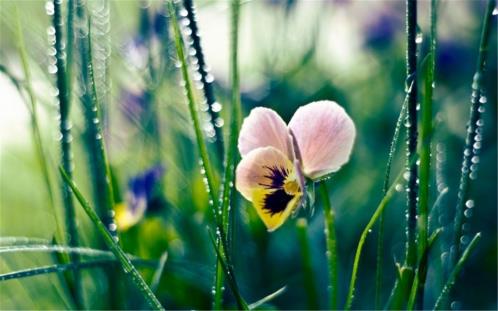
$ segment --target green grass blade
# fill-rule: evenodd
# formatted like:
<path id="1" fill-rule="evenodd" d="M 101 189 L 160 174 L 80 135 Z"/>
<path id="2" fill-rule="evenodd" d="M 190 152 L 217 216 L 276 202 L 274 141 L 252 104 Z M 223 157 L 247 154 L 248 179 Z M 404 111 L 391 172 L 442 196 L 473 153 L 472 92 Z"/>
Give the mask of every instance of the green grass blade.
<path id="1" fill-rule="evenodd" d="M 202 90 L 204 94 L 211 125 L 215 134 L 214 136 L 218 155 L 221 158 L 224 153 L 224 148 L 222 126 L 220 115 L 221 105 L 215 98 L 213 85 L 214 81 L 213 75 L 209 73 L 201 43 L 201 38 L 198 30 L 196 12 L 194 0 L 183 0 L 183 5 L 185 9 L 185 19 L 189 21 L 186 25 L 190 31 L 189 35 L 191 42 L 191 48 L 195 51 L 195 55 L 190 57 L 195 58 L 196 61 L 194 66 L 199 75 L 198 81 L 202 84 Z"/>
<path id="2" fill-rule="evenodd" d="M 156 291 L 160 283 L 168 257 L 168 252 L 164 252 L 161 256 L 159 260 L 159 263 L 155 272 L 154 273 L 150 287 L 153 292 L 157 292 Z"/>
<path id="3" fill-rule="evenodd" d="M 475 248 L 481 237 L 481 233 L 477 233 L 462 254 L 462 255 L 453 269 L 436 302 L 433 310 L 441 310 L 446 309 L 445 305 L 448 305 L 448 301 L 451 290 L 453 287 L 461 270 L 472 252 Z"/>
<path id="4" fill-rule="evenodd" d="M 471 180 L 476 178 L 478 164 L 472 162 L 478 154 L 481 147 L 481 142 L 475 141 L 478 136 L 478 130 L 483 127 L 480 123 L 482 116 L 481 108 L 486 101 L 482 86 L 489 47 L 489 43 L 492 29 L 492 24 L 493 12 L 496 6 L 496 0 L 489 0 L 483 21 L 476 72 L 473 78 L 471 99 L 470 116 L 467 126 L 467 133 L 461 169 L 461 175 L 460 179 L 454 224 L 454 229 L 453 244 L 455 251 L 451 254 L 450 259 L 451 267 L 455 266 L 457 259 L 460 255 L 462 245 L 461 241 L 464 216 L 465 206 L 469 199 Z"/>
<path id="5" fill-rule="evenodd" d="M 64 234 L 63 226 L 56 208 L 55 198 L 53 192 L 52 180 L 49 173 L 49 166 L 46 152 L 43 146 L 42 138 L 38 118 L 36 97 L 32 88 L 31 77 L 29 66 L 28 58 L 24 41 L 23 31 L 17 8 L 16 6 L 17 32 L 17 46 L 21 61 L 24 77 L 24 85 L 29 98 L 29 108 L 31 120 L 32 133 L 37 156 L 41 167 L 49 204 L 53 209 L 54 217 L 56 225 L 56 241 L 63 244 Z"/>
<path id="6" fill-rule="evenodd" d="M 60 0 L 53 0 L 53 8 L 52 25 L 55 32 L 55 45 L 56 55 L 55 53 L 57 71 L 56 74 L 56 82 L 58 91 L 59 109 L 60 119 L 61 164 L 62 168 L 67 172 L 69 178 L 72 178 L 73 167 L 72 140 L 72 136 L 71 132 L 72 124 L 70 118 L 70 89 L 68 85 L 67 73 L 64 61 L 64 46 L 66 45 L 63 41 L 63 31 L 62 33 L 63 24 L 61 2 Z M 71 246 L 78 246 L 79 240 L 76 223 L 76 218 L 73 199 L 71 192 L 66 183 L 61 179 L 61 183 L 65 215 L 66 228 L 68 235 L 68 244 Z M 75 298 L 77 306 L 84 307 L 81 279 L 78 270 L 73 271 L 74 283 L 73 294 Z M 70 257 L 71 262 L 77 263 L 79 259 L 77 254 L 73 254 Z"/>
<path id="7" fill-rule="evenodd" d="M 237 160 L 237 142 L 240 126 L 241 104 L 240 100 L 238 62 L 238 32 L 240 4 L 238 0 L 232 0 L 231 11 L 230 66 L 231 96 L 231 115 L 229 140 L 225 157 L 223 183 L 219 202 L 221 202 L 221 225 L 227 237 L 232 237 L 229 224 L 230 220 L 230 206 L 235 176 L 235 164 Z M 216 268 L 214 291 L 213 308 L 216 310 L 221 308 L 222 304 L 223 272 L 220 268 L 220 263 L 217 259 Z M 225 254 L 229 257 L 229 249 L 225 249 Z M 222 247 L 220 241 L 218 241 L 218 247 Z M 230 241 L 228 241 L 227 245 L 230 245 Z"/>
<path id="8" fill-rule="evenodd" d="M 431 159 L 431 144 L 433 128 L 433 113 L 432 108 L 434 83 L 435 79 L 435 67 L 437 31 L 437 0 L 431 0 L 431 5 L 430 14 L 431 18 L 430 37 L 430 45 L 427 63 L 424 72 L 424 90 L 425 92 L 422 103 L 422 123 L 420 137 L 420 171 L 419 194 L 418 236 L 418 247 L 419 259 L 421 263 L 416 273 L 418 288 L 416 291 L 417 301 L 417 309 L 422 309 L 424 302 L 424 291 L 427 272 L 427 253 L 428 235 L 429 209 L 429 195 Z"/>
<path id="9" fill-rule="evenodd" d="M 408 98 L 408 103 L 406 123 L 407 131 L 407 171 L 409 175 L 406 188 L 407 196 L 406 251 L 405 265 L 413 269 L 415 268 L 417 260 L 416 229 L 417 223 L 417 189 L 418 167 L 415 162 L 410 164 L 410 159 L 416 154 L 418 133 L 417 102 L 418 85 L 417 82 L 417 45 L 416 41 L 417 33 L 417 0 L 406 0 L 406 72 L 407 80 L 411 80 L 413 85 L 407 90 Z"/>
<path id="10" fill-rule="evenodd" d="M 64 272 L 70 270 L 79 270 L 93 268 L 102 268 L 119 262 L 115 259 L 105 259 L 103 260 L 97 260 L 85 262 L 62 264 L 47 265 L 45 266 L 20 270 L 2 274 L 0 274 L 0 281 L 6 281 L 16 279 L 24 278 L 53 273 L 59 273 Z M 137 266 L 140 266 L 148 268 L 156 268 L 157 264 L 156 262 L 150 260 L 136 259 L 131 259 L 132 263 Z"/>
<path id="11" fill-rule="evenodd" d="M 179 26 L 176 15 L 175 5 L 172 0 L 168 0 L 168 8 L 174 31 L 174 38 L 176 50 L 181 69 L 187 100 L 190 116 L 193 123 L 197 147 L 200 155 L 202 168 L 205 175 L 207 190 L 210 199 L 213 205 L 212 207 L 216 219 L 217 215 L 217 199 L 218 189 L 215 178 L 214 171 L 208 156 L 207 147 L 203 135 L 200 124 L 198 112 L 198 106 L 196 103 L 187 64 L 184 45 Z"/>
<path id="12" fill-rule="evenodd" d="M 276 291 L 251 304 L 247 307 L 251 310 L 255 309 L 272 300 L 284 293 L 286 289 L 286 286 L 284 286 Z"/>
<path id="13" fill-rule="evenodd" d="M 355 255 L 350 283 L 345 305 L 345 310 L 351 310 L 354 294 L 359 263 L 363 247 L 367 237 L 371 229 L 380 216 L 387 205 L 396 191 L 395 187 L 402 179 L 404 172 L 402 171 L 396 178 L 392 184 L 379 204 L 377 208 L 361 234 L 356 251 Z M 413 157 L 409 164 L 414 163 Z"/>
<path id="14" fill-rule="evenodd" d="M 338 270 L 337 245 L 335 227 L 335 214 L 331 206 L 328 190 L 326 185 L 326 181 L 320 181 L 320 191 L 322 196 L 324 212 L 324 228 L 326 244 L 326 254 L 328 265 L 328 272 L 329 282 L 328 286 L 329 298 L 329 308 L 333 310 L 337 309 L 338 283 Z"/>
<path id="15" fill-rule="evenodd" d="M 224 272 L 228 283 L 236 299 L 237 305 L 240 310 L 247 310 L 249 309 L 248 305 L 241 295 L 236 281 L 234 272 L 232 267 L 224 253 L 221 252 L 218 246 L 218 242 L 210 231 L 209 234 L 213 247 L 216 251 L 217 257 Z M 221 232 L 221 237 L 218 239 L 222 241 L 222 244 L 226 239 Z"/>
<path id="16" fill-rule="evenodd" d="M 384 179 L 383 192 L 383 196 L 387 193 L 389 186 L 392 164 L 397 147 L 403 122 L 404 121 L 408 102 L 408 95 L 406 95 L 399 114 L 391 142 L 389 152 Z M 383 276 L 382 270 L 384 249 L 383 245 L 384 239 L 384 215 L 382 212 L 379 221 L 379 227 L 377 245 L 376 272 L 375 309 L 381 309 L 382 280 Z M 413 85 L 412 83 L 409 87 L 410 89 Z"/>
<path id="17" fill-rule="evenodd" d="M 318 292 L 316 286 L 313 268 L 312 257 L 309 242 L 308 243 L 307 228 L 308 226 L 305 218 L 300 218 L 297 222 L 297 234 L 301 252 L 304 279 L 303 286 L 306 292 L 308 301 L 308 309 L 313 310 L 319 309 Z"/>
<path id="18" fill-rule="evenodd" d="M 129 258 L 119 245 L 117 241 L 107 229 L 96 213 L 71 179 L 61 167 L 60 169 L 60 173 L 75 195 L 80 204 L 88 216 L 95 225 L 107 246 L 116 257 L 118 260 L 125 274 L 130 277 L 131 281 L 135 284 L 138 289 L 143 295 L 150 307 L 156 310 L 164 310 L 157 298 L 146 283 L 138 271 L 132 263 Z"/>
<path id="19" fill-rule="evenodd" d="M 7 236 L 3 237 L 0 237 L 0 247 L 7 246 L 22 245 L 43 244 L 50 244 L 50 241 L 45 239 L 39 238 L 24 237 L 12 236 Z"/>

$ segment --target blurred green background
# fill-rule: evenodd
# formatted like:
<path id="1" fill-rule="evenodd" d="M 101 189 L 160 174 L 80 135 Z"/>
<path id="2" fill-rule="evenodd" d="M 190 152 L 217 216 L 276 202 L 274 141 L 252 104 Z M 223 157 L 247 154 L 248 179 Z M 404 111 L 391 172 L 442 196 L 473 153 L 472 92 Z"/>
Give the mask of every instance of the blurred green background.
<path id="1" fill-rule="evenodd" d="M 380 200 L 389 146 L 404 96 L 405 62 L 404 1 L 355 1 L 243 0 L 241 9 L 240 52 L 239 56 L 243 114 L 258 106 L 272 107 L 288 122 L 299 106 L 320 99 L 336 100 L 350 114 L 357 127 L 357 138 L 351 160 L 328 182 L 333 208 L 336 214 L 339 266 L 339 306 L 344 302 L 358 239 Z M 103 99 L 104 129 L 109 156 L 121 202 L 129 207 L 146 172 L 160 164 L 164 170 L 148 189 L 146 215 L 128 230 L 120 230 L 120 239 L 126 251 L 144 258 L 157 259 L 166 250 L 169 256 L 157 295 L 167 309 L 210 309 L 215 256 L 206 228 L 209 223 L 208 201 L 200 172 L 198 155 L 176 64 L 176 56 L 167 32 L 169 24 L 162 1 L 109 1 L 107 8 L 102 0 L 88 1 L 93 17 L 96 72 L 106 74 L 98 67 L 108 63 L 109 80 L 98 80 L 97 87 Z M 431 228 L 442 226 L 445 230 L 440 244 L 432 254 L 426 293 L 426 307 L 432 307 L 447 273 L 440 265 L 447 258 L 469 110 L 472 78 L 475 66 L 485 1 L 463 1 L 440 1 L 439 8 L 435 100 L 436 133 L 434 138 L 431 201 L 446 185 L 449 190 L 438 210 L 431 213 Z M 0 75 L 1 110 L 0 115 L 0 237 L 19 236 L 53 239 L 56 218 L 48 202 L 41 172 L 34 150 L 27 106 L 7 77 Z M 236 274 L 243 296 L 252 302 L 286 285 L 288 290 L 267 305 L 282 309 L 306 309 L 308 305 L 303 281 L 302 256 L 296 233 L 295 217 L 274 233 L 268 233 L 249 203 L 236 194 L 232 208 L 234 215 L 233 255 Z M 487 100 L 478 179 L 472 182 L 471 196 L 475 201 L 474 214 L 466 220 L 466 236 L 482 231 L 483 237 L 455 286 L 455 309 L 497 309 L 497 209 L 496 98 L 497 72 L 496 35 L 493 31 L 486 75 Z M 16 6 L 24 33 L 40 113 L 43 143 L 49 155 L 52 180 L 56 182 L 59 157 L 57 109 L 47 32 L 51 19 L 45 14 L 45 1 L 2 1 L 0 5 L 0 63 L 22 80 L 23 75 L 16 46 Z M 229 2 L 221 1 L 196 1 L 203 49 L 215 83 L 216 96 L 222 107 L 221 116 L 228 121 Z M 72 307 L 67 290 L 56 274 L 0 282 L 0 309 L 58 309 Z M 404 249 L 405 195 L 401 190 L 388 206 L 385 219 L 384 289 L 382 299 L 386 300 L 394 281 L 395 263 L 403 260 Z M 321 201 L 318 196 L 314 216 L 302 211 L 300 216 L 308 218 L 313 266 L 320 306 L 326 307 L 327 275 Z M 363 309 L 373 308 L 375 289 L 376 230 L 368 238 L 360 266 L 354 308 Z M 88 198 L 92 196 L 81 106 L 75 97 L 72 108 L 75 179 Z M 100 268 L 83 271 L 87 308 L 108 308 L 109 288 Z M 38 253 L 0 254 L 0 273 L 53 263 L 53 255 Z M 78 226 L 83 246 L 99 247 L 96 231 L 77 204 Z M 423 40 L 419 46 L 419 60 L 428 52 L 429 1 L 420 1 L 418 18 Z M 127 285 L 127 293 L 121 293 L 122 307 L 135 308 L 145 307 L 139 294 Z M 164 80 L 150 97 L 151 67 L 164 71 Z M 404 164 L 404 143 L 400 142 L 392 173 L 396 176 Z M 60 188 L 54 187 L 58 212 L 62 213 Z M 236 306 L 228 287 L 225 291 L 225 305 Z M 110 30 L 99 29 L 98 21 L 110 19 Z M 210 143 L 210 156 L 216 160 L 216 143 Z M 152 270 L 142 270 L 149 281 Z M 121 278 L 115 282 L 122 285 L 128 282 Z M 205 125 L 208 136 L 213 129 Z"/>

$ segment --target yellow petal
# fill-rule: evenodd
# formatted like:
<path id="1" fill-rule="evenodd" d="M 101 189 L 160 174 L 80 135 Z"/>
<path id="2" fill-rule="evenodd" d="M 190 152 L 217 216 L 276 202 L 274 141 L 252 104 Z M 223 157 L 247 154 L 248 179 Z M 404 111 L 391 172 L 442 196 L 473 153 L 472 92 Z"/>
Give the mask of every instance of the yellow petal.
<path id="1" fill-rule="evenodd" d="M 257 188 L 253 190 L 253 205 L 265 225 L 270 232 L 275 230 L 284 223 L 298 205 L 302 196 L 300 192 L 293 194 L 289 194 L 283 189 L 273 190 L 275 189 Z"/>

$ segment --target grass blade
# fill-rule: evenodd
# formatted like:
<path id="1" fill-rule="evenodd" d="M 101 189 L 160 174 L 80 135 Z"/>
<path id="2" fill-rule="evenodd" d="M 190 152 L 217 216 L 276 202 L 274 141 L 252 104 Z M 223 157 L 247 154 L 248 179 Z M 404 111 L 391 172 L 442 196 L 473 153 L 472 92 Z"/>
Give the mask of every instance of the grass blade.
<path id="1" fill-rule="evenodd" d="M 329 302 L 329 308 L 333 310 L 337 309 L 338 283 L 338 270 L 337 245 L 335 227 L 335 214 L 331 206 L 328 190 L 326 185 L 326 181 L 320 181 L 320 189 L 323 201 L 324 215 L 324 220 L 326 247 L 326 255 L 328 263 L 328 272 L 329 280 L 328 289 L 330 297 Z"/>
<path id="2" fill-rule="evenodd" d="M 424 88 L 425 92 L 422 105 L 422 123 L 420 139 L 421 144 L 420 149 L 420 167 L 419 200 L 418 231 L 418 249 L 420 264 L 416 274 L 418 287 L 416 294 L 417 298 L 417 309 L 422 309 L 424 302 L 424 291 L 427 272 L 427 255 L 429 212 L 429 194 L 431 159 L 431 142 L 433 134 L 432 107 L 434 83 L 435 79 L 435 67 L 437 31 L 437 0 L 431 0 L 430 14 L 431 18 L 430 37 L 430 45 L 428 59 L 424 73 Z"/>
<path id="3" fill-rule="evenodd" d="M 407 40 L 406 61 L 406 72 L 407 80 L 411 80 L 412 85 L 407 91 L 408 99 L 407 116 L 405 125 L 407 128 L 407 164 L 408 180 L 406 188 L 407 193 L 407 197 L 406 252 L 405 265 L 413 269 L 415 268 L 417 260 L 416 232 L 417 220 L 417 189 L 418 167 L 415 162 L 410 164 L 410 159 L 416 154 L 418 133 L 417 126 L 417 96 L 418 90 L 416 70 L 417 70 L 417 45 L 416 41 L 417 33 L 417 0 L 406 0 L 406 36 Z"/>
<path id="4" fill-rule="evenodd" d="M 64 46 L 68 44 L 63 43 L 63 35 L 62 30 L 63 24 L 61 2 L 60 0 L 53 0 L 53 5 L 52 26 L 55 31 L 55 50 L 56 66 L 57 70 L 56 75 L 56 82 L 58 91 L 59 111 L 60 116 L 61 158 L 61 165 L 71 179 L 72 177 L 73 168 L 72 153 L 72 136 L 71 132 L 72 124 L 70 118 L 70 90 L 66 68 L 64 61 Z M 74 208 L 74 204 L 71 192 L 66 183 L 61 179 L 65 217 L 66 229 L 69 237 L 67 242 L 71 246 L 78 246 L 79 240 L 76 224 L 76 217 Z M 81 279 L 78 271 L 73 271 L 74 283 L 74 288 L 73 293 L 78 307 L 84 307 Z M 79 259 L 77 254 L 73 254 L 70 257 L 71 262 L 77 263 Z"/>
<path id="5" fill-rule="evenodd" d="M 80 204 L 88 216 L 97 228 L 104 241 L 111 251 L 117 258 L 125 274 L 130 277 L 131 281 L 136 285 L 138 289 L 143 295 L 150 307 L 156 310 L 164 310 L 160 303 L 154 294 L 144 280 L 129 258 L 119 245 L 117 241 L 107 229 L 96 213 L 64 170 L 60 167 L 60 173 L 75 195 Z"/>
<path id="6" fill-rule="evenodd" d="M 54 217 L 56 225 L 56 241 L 63 244 L 64 230 L 56 208 L 55 199 L 53 192 L 52 180 L 50 176 L 48 168 L 49 166 L 46 152 L 43 146 L 38 118 L 36 97 L 32 88 L 31 77 L 29 66 L 28 58 L 24 41 L 23 31 L 17 8 L 16 6 L 17 32 L 17 46 L 21 61 L 24 77 L 24 85 L 29 98 L 29 109 L 31 120 L 32 133 L 37 156 L 41 167 L 49 204 L 53 209 Z M 18 91 L 22 91 L 19 87 Z"/>
<path id="7" fill-rule="evenodd" d="M 159 260 L 159 263 L 155 272 L 154 273 L 150 287 L 154 293 L 157 289 L 160 283 L 168 257 L 168 252 L 164 252 L 161 256 Z"/>
<path id="8" fill-rule="evenodd" d="M 464 216 L 465 206 L 469 200 L 470 186 L 471 180 L 476 178 L 478 164 L 472 161 L 478 158 L 478 154 L 482 143 L 475 138 L 481 137 L 480 131 L 482 131 L 482 112 L 481 108 L 487 100 L 482 89 L 482 85 L 489 46 L 489 42 L 492 29 L 491 25 L 493 14 L 496 4 L 496 0 L 489 0 L 483 22 L 476 72 L 473 78 L 470 114 L 470 118 L 467 127 L 467 133 L 461 169 L 461 175 L 460 179 L 454 224 L 454 229 L 453 244 L 455 251 L 451 253 L 451 267 L 455 266 L 457 259 L 460 255 L 462 245 L 461 241 L 462 233 L 462 227 Z"/>
<path id="9" fill-rule="evenodd" d="M 230 220 L 230 200 L 231 199 L 235 176 L 235 164 L 237 161 L 237 142 L 240 126 L 241 104 L 240 100 L 238 62 L 238 32 L 240 4 L 238 0 L 232 0 L 231 11 L 230 68 L 231 94 L 231 115 L 229 140 L 225 157 L 223 183 L 219 202 L 221 202 L 221 225 L 227 237 L 232 237 L 229 224 Z M 219 260 L 217 260 L 216 267 L 213 307 L 216 310 L 221 308 L 222 302 L 223 275 Z M 225 249 L 226 256 L 230 256 L 229 249 Z M 218 241 L 218 247 L 222 248 L 221 241 Z M 230 241 L 228 241 L 227 245 L 230 245 Z"/>
<path id="10" fill-rule="evenodd" d="M 93 268 L 101 268 L 109 265 L 116 264 L 118 261 L 115 259 L 105 259 L 103 260 L 97 260 L 85 262 L 62 264 L 47 265 L 45 266 L 20 270 L 2 274 L 0 274 L 0 282 L 15 279 L 30 277 L 52 273 L 59 273 L 64 272 L 70 270 L 77 270 Z M 131 259 L 132 263 L 137 266 L 140 266 L 148 268 L 155 268 L 158 264 L 155 262 L 150 260 L 136 259 Z"/>
<path id="11" fill-rule="evenodd" d="M 447 281 L 434 306 L 434 310 L 441 310 L 445 309 L 448 304 L 449 295 L 454 284 L 460 272 L 467 260 L 470 255 L 475 248 L 481 237 L 481 233 L 477 233 L 471 241 L 465 250 L 455 266 L 452 271 Z"/>
<path id="12" fill-rule="evenodd" d="M 169 14 L 172 21 L 174 32 L 174 38 L 176 50 L 181 69 L 187 100 L 190 116 L 193 124 L 197 145 L 201 160 L 201 164 L 205 177 L 208 194 L 213 205 L 212 207 L 216 219 L 217 215 L 217 198 L 218 190 L 212 165 L 209 159 L 206 145 L 200 125 L 198 111 L 198 107 L 196 103 L 188 70 L 183 41 L 176 15 L 175 5 L 172 0 L 168 0 L 168 4 Z"/>
<path id="13" fill-rule="evenodd" d="M 189 35 L 191 42 L 191 48 L 195 51 L 195 55 L 190 57 L 195 58 L 196 61 L 193 61 L 195 70 L 198 72 L 199 76 L 198 80 L 202 85 L 202 89 L 205 98 L 205 102 L 210 119 L 211 125 L 214 131 L 214 137 L 218 155 L 221 157 L 224 153 L 224 148 L 221 118 L 219 113 L 222 106 L 216 100 L 213 87 L 214 81 L 214 77 L 209 73 L 201 43 L 201 39 L 198 30 L 196 12 L 194 4 L 194 0 L 183 0 L 183 5 L 185 9 L 184 16 L 188 23 L 186 26 L 189 30 Z"/>
<path id="14" fill-rule="evenodd" d="M 251 304 L 247 307 L 251 310 L 255 309 L 268 302 L 274 299 L 284 293 L 286 289 L 286 286 L 284 286 L 276 291 Z"/>
<path id="15" fill-rule="evenodd" d="M 391 142 L 389 151 L 388 160 L 385 173 L 383 189 L 383 195 L 385 196 L 389 188 L 389 185 L 393 159 L 396 152 L 402 125 L 406 112 L 408 101 L 408 95 L 406 95 L 399 114 Z M 383 259 L 384 246 L 383 248 L 384 236 L 384 215 L 382 212 L 379 221 L 379 228 L 377 244 L 376 273 L 375 309 L 381 309 L 382 280 L 383 275 L 382 271 Z M 412 83 L 409 87 L 410 89 L 413 85 Z"/>
<path id="16" fill-rule="evenodd" d="M 387 205 L 396 191 L 395 187 L 402 179 L 404 172 L 401 172 L 396 178 L 391 186 L 388 190 L 383 198 L 369 221 L 363 231 L 360 237 L 356 251 L 353 266 L 348 293 L 346 300 L 345 307 L 346 310 L 351 310 L 354 294 L 357 274 L 358 270 L 359 262 L 364 244 L 369 233 L 369 232 L 382 213 L 384 209 Z M 414 162 L 412 157 L 412 160 L 408 163 Z"/>

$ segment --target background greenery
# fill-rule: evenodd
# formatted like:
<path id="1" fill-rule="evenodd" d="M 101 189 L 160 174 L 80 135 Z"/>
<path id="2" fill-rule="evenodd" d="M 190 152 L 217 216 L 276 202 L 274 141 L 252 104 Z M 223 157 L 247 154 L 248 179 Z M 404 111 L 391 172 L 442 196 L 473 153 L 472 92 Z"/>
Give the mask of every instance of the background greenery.
<path id="1" fill-rule="evenodd" d="M 300 1 L 255 0 L 242 2 L 239 58 L 243 116 L 256 106 L 272 107 L 288 122 L 298 107 L 313 100 L 330 99 L 343 105 L 355 122 L 358 134 L 351 161 L 328 182 L 336 223 L 339 266 L 339 305 L 343 306 L 358 238 L 381 198 L 384 173 L 392 132 L 404 98 L 405 68 L 404 1 Z M 176 64 L 176 57 L 163 1 L 109 1 L 108 12 L 98 0 L 88 2 L 92 14 L 97 85 L 102 101 L 104 133 L 118 201 L 127 204 L 134 191 L 129 182 L 158 163 L 165 167 L 163 178 L 152 188 L 145 217 L 136 225 L 118 234 L 126 252 L 148 259 L 158 259 L 165 250 L 169 254 L 157 295 L 166 308 L 206 309 L 211 307 L 215 255 L 206 228 L 210 222 L 208 201 L 199 167 L 199 159 Z M 447 228 L 429 269 L 426 304 L 431 307 L 439 292 L 446 273 L 437 263 L 446 260 L 454 211 L 470 103 L 471 83 L 477 57 L 481 23 L 486 1 L 440 1 L 439 9 L 434 106 L 436 126 L 433 148 L 433 164 L 439 172 L 432 174 L 431 200 L 436 199 L 438 186 L 449 189 L 438 210 L 431 214 L 431 226 Z M 2 100 L 0 116 L 1 140 L 0 237 L 21 236 L 51 240 L 55 233 L 55 216 L 50 205 L 31 135 L 28 109 L 9 79 L 0 75 Z M 269 303 L 284 310 L 309 308 L 296 219 L 292 219 L 274 233 L 268 233 L 248 202 L 236 194 L 232 208 L 234 215 L 233 260 L 241 293 L 250 303 L 286 285 L 286 291 Z M 493 31 L 485 84 L 488 95 L 478 178 L 472 184 L 471 197 L 476 201 L 472 216 L 466 219 L 468 236 L 482 231 L 482 239 L 456 284 L 453 307 L 459 309 L 497 309 L 497 209 L 496 98 L 497 72 L 496 35 Z M 45 11 L 45 1 L 1 1 L 0 6 L 0 63 L 17 77 L 23 77 L 16 45 L 16 5 L 25 38 L 35 93 L 39 103 L 43 145 L 48 152 L 52 180 L 56 182 L 59 157 L 57 110 L 47 28 L 51 23 Z M 229 121 L 229 3 L 224 1 L 198 1 L 198 20 L 206 61 L 215 79 L 215 95 L 222 107 L 221 117 Z M 0 282 L 0 308 L 5 309 L 58 309 L 72 306 L 68 290 L 57 273 Z M 405 195 L 399 191 L 385 211 L 384 302 L 387 298 L 395 277 L 395 261 L 400 262 L 404 255 Z M 139 308 L 144 306 L 141 296 L 122 277 L 108 284 L 101 268 L 83 270 L 86 307 L 105 308 L 110 306 L 110 287 L 119 286 L 128 289 L 117 298 L 122 307 Z M 326 307 L 327 278 L 321 201 L 318 197 L 314 215 L 302 211 L 300 216 L 307 217 L 313 272 L 320 306 Z M 87 197 L 92 198 L 82 105 L 74 98 L 72 112 L 75 179 Z M 360 265 L 354 308 L 372 308 L 375 292 L 376 234 L 375 229 L 368 239 Z M 0 273 L 55 263 L 54 256 L 46 253 L 0 254 Z M 94 227 L 80 207 L 76 205 L 78 229 L 83 246 L 101 247 Z M 420 1 L 419 6 L 419 26 L 423 39 L 418 52 L 424 55 L 428 49 L 429 1 Z M 404 164 L 404 144 L 400 143 L 393 170 L 396 175 Z M 62 214 L 60 187 L 54 187 L 58 213 Z M 225 305 L 236 306 L 228 288 L 225 292 Z M 111 22 L 109 31 L 98 27 L 108 16 Z M 218 149 L 213 141 L 208 149 L 214 160 Z M 203 114 L 206 135 L 212 134 L 207 119 Z M 157 88 L 153 87 L 157 72 L 163 77 Z M 150 281 L 154 270 L 144 269 L 145 278 Z M 109 64 L 108 79 L 100 65 Z M 197 98 L 200 103 L 203 98 L 199 90 Z M 221 172 L 219 160 L 214 166 Z"/>

